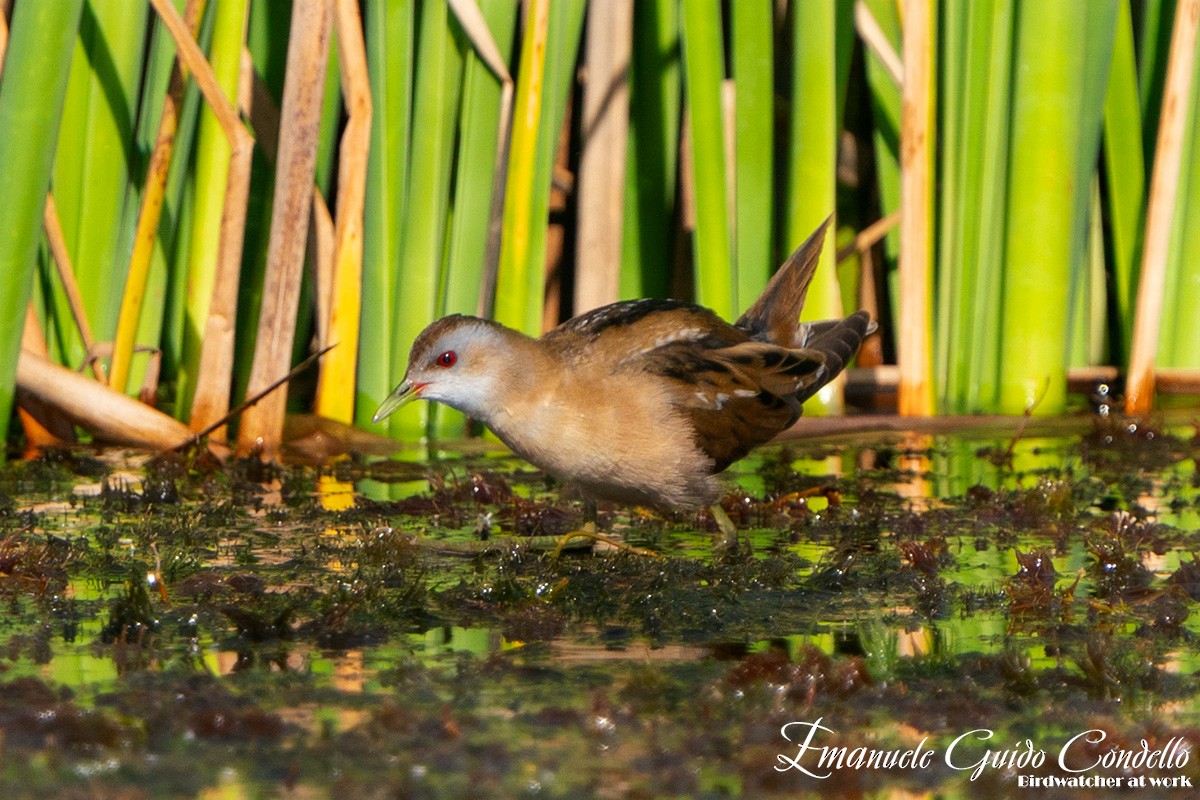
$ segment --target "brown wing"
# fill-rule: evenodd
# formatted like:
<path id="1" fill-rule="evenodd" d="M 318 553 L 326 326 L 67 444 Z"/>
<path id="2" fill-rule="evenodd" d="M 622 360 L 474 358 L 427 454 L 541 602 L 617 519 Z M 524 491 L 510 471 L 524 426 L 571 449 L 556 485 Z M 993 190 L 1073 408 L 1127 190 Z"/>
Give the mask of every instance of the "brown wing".
<path id="1" fill-rule="evenodd" d="M 645 354 L 674 343 L 689 343 L 710 348 L 720 347 L 749 340 L 746 332 L 727 323 L 709 309 L 693 304 L 675 300 L 655 299 L 643 299 L 618 302 L 595 309 L 570 319 L 543 335 L 542 341 L 548 345 L 570 351 L 578 358 L 585 353 L 592 358 L 601 357 L 612 362 L 615 366 L 638 360 Z"/>
<path id="2" fill-rule="evenodd" d="M 801 414 L 801 405 L 796 395 L 823 381 L 824 357 L 820 352 L 806 349 L 787 349 L 757 342 L 746 342 L 723 348 L 709 349 L 682 342 L 663 346 L 653 351 L 652 357 L 643 360 L 642 369 L 670 380 L 677 409 L 684 414 L 693 429 L 696 445 L 714 461 L 713 473 L 721 471 L 755 447 L 768 441 L 795 422 Z"/>

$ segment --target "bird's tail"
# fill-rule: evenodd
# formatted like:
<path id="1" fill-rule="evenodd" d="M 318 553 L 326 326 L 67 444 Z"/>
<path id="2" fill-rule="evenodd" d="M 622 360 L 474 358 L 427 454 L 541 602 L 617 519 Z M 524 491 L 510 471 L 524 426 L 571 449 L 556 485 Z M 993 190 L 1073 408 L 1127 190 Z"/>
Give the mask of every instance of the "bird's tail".
<path id="1" fill-rule="evenodd" d="M 825 360 L 825 372 L 819 381 L 803 389 L 796 397 L 802 402 L 814 394 L 823 386 L 840 374 L 859 348 L 864 338 L 872 333 L 877 327 L 866 310 L 861 310 L 844 319 L 822 321 L 801 325 L 796 344 L 801 347 L 822 353 Z"/>
<path id="2" fill-rule="evenodd" d="M 805 299 L 808 287 L 817 266 L 827 230 L 832 218 L 828 216 L 821 224 L 789 257 L 771 279 L 762 293 L 754 303 L 737 321 L 734 325 L 748 332 L 753 339 L 783 345 L 794 340 L 799 326 L 798 318 Z"/>

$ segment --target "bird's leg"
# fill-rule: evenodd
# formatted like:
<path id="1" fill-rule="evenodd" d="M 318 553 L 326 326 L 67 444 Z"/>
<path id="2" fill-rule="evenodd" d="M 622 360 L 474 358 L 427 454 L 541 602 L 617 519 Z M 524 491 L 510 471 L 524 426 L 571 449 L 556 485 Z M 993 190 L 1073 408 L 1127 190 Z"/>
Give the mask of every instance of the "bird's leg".
<path id="1" fill-rule="evenodd" d="M 739 537 L 737 529 L 732 521 L 719 503 L 713 503 L 709 510 L 719 530 L 719 538 L 715 543 L 716 547 L 725 550 L 736 549 L 739 543 Z"/>
<path id="2" fill-rule="evenodd" d="M 583 502 L 583 521 L 579 528 L 569 532 L 561 537 L 553 555 L 558 556 L 571 540 L 576 538 L 589 539 L 593 541 L 602 540 L 597 529 L 598 509 L 595 501 L 585 498 Z"/>
<path id="3" fill-rule="evenodd" d="M 558 557 L 572 539 L 581 538 L 590 540 L 594 542 L 603 542 L 617 548 L 641 555 L 658 555 L 652 551 L 630 545 L 599 533 L 597 529 L 598 508 L 594 500 L 584 499 L 584 506 L 583 523 L 578 529 L 568 532 L 559 539 L 558 544 L 553 553 L 554 557 Z"/>

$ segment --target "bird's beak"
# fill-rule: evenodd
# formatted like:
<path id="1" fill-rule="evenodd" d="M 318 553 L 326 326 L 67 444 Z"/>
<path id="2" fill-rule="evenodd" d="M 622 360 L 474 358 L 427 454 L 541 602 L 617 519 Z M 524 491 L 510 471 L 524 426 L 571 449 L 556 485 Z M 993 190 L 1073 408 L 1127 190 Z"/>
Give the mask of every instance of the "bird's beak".
<path id="1" fill-rule="evenodd" d="M 373 416 L 372 423 L 378 423 L 398 409 L 413 400 L 420 398 L 421 391 L 427 384 L 415 384 L 410 380 L 405 378 L 382 403 Z"/>

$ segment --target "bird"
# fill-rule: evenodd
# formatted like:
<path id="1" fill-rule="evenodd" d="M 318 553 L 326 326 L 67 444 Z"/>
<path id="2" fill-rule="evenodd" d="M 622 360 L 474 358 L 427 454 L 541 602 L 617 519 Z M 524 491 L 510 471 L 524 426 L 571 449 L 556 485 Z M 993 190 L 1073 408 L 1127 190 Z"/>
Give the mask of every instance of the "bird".
<path id="1" fill-rule="evenodd" d="M 706 307 L 676 299 L 621 300 L 578 315 L 535 338 L 485 318 L 456 314 L 433 321 L 413 341 L 404 377 L 373 415 L 376 423 L 416 398 L 442 403 L 482 422 L 515 454 L 561 481 L 576 486 L 587 501 L 584 518 L 594 527 L 595 501 L 606 500 L 664 511 L 710 509 L 727 542 L 737 543 L 737 531 L 718 503 L 723 491 L 719 473 L 798 421 L 803 402 L 838 375 L 875 327 L 865 310 L 840 319 L 801 323 L 798 318 L 831 220 L 826 219 L 785 261 L 753 304 L 732 324 Z"/>

